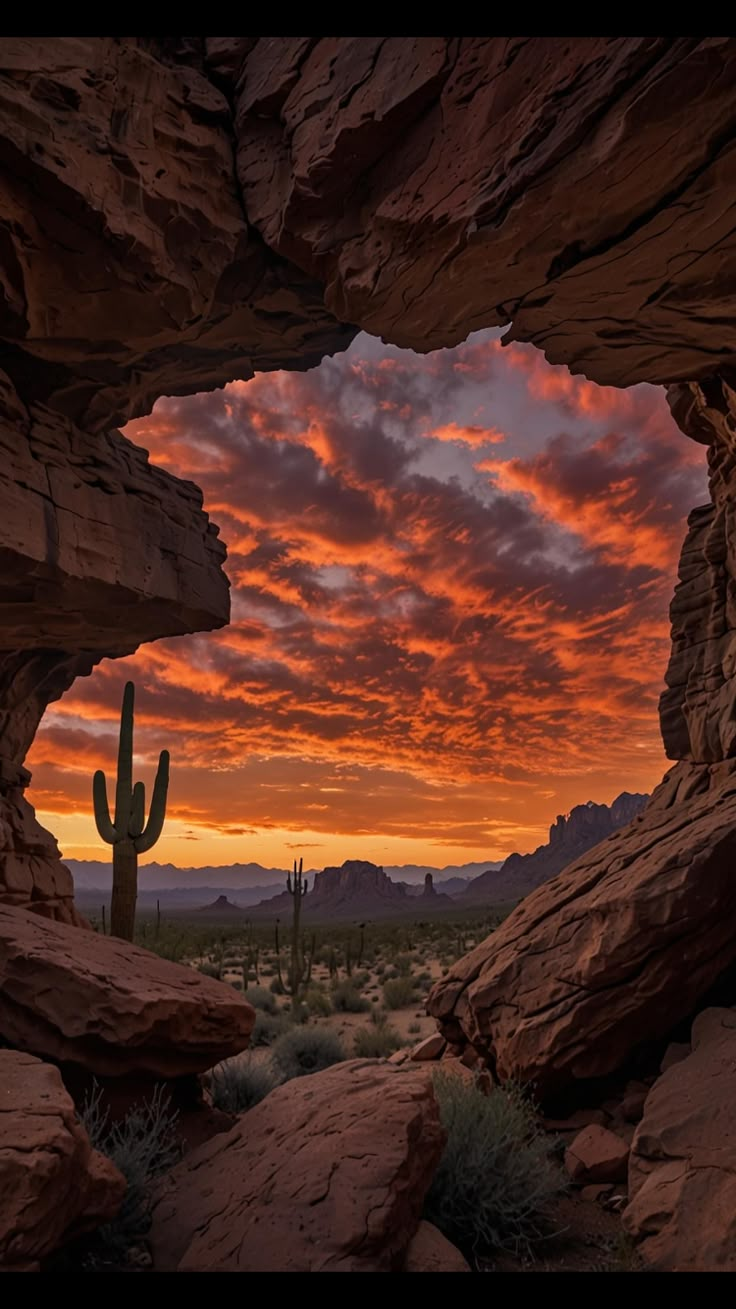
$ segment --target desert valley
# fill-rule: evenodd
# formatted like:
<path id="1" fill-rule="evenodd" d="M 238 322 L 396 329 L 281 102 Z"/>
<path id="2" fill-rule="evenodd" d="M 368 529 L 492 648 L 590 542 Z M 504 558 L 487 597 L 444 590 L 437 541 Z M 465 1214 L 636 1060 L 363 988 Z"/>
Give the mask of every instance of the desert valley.
<path id="1" fill-rule="evenodd" d="M 736 1272 L 736 635 L 736 440 L 736 39 L 729 37 L 0 37 L 0 559 L 0 1273 L 201 1272 L 573 1273 Z"/>

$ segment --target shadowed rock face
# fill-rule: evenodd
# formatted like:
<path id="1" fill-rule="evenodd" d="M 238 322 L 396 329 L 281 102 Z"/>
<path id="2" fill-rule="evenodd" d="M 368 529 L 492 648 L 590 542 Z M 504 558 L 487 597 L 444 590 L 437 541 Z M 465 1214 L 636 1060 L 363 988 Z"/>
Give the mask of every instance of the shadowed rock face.
<path id="1" fill-rule="evenodd" d="M 642 380 L 674 383 L 673 412 L 686 431 L 711 444 L 714 508 L 693 521 L 673 616 L 675 637 L 662 723 L 671 756 L 709 764 L 735 754 L 731 726 L 730 504 L 733 497 L 732 327 L 736 240 L 733 218 L 736 42 L 731 38 L 18 38 L 4 38 L 0 59 L 0 336 L 3 346 L 0 544 L 6 564 L 0 606 L 0 900 L 75 921 L 70 879 L 25 805 L 23 759 L 44 707 L 103 656 L 129 654 L 142 640 L 221 625 L 229 615 L 220 548 L 193 489 L 155 471 L 114 431 L 116 424 L 149 408 L 159 394 L 199 391 L 263 368 L 308 366 L 348 342 L 358 326 L 420 351 L 455 343 L 475 328 L 512 322 L 512 334 L 600 382 L 623 385 Z"/>

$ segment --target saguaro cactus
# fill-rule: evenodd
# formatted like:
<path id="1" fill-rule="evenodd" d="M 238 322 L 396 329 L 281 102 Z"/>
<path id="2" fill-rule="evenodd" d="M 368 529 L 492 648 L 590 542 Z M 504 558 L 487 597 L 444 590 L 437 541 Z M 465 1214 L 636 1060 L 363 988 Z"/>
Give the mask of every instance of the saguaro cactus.
<path id="1" fill-rule="evenodd" d="M 304 986 L 308 985 L 311 977 L 315 946 L 314 936 L 308 953 L 303 940 L 300 936 L 301 909 L 303 897 L 307 894 L 308 887 L 307 878 L 303 876 L 303 860 L 299 859 L 299 867 L 294 859 L 293 874 L 287 874 L 287 889 L 293 900 L 293 907 L 291 931 L 291 962 L 287 978 L 288 986 L 284 984 L 280 962 L 280 945 L 277 920 L 275 932 L 277 973 L 281 985 L 284 991 L 293 997 L 297 997 Z"/>
<path id="2" fill-rule="evenodd" d="M 110 934 L 132 942 L 134 934 L 137 887 L 138 855 L 151 849 L 161 834 L 165 816 L 169 777 L 169 751 L 161 751 L 153 790 L 148 821 L 145 823 L 145 787 L 143 782 L 132 783 L 134 710 L 134 684 L 130 681 L 125 685 L 121 715 L 114 821 L 111 821 L 108 803 L 106 777 L 101 769 L 93 777 L 93 800 L 95 820 L 100 838 L 113 846 L 113 877 Z"/>

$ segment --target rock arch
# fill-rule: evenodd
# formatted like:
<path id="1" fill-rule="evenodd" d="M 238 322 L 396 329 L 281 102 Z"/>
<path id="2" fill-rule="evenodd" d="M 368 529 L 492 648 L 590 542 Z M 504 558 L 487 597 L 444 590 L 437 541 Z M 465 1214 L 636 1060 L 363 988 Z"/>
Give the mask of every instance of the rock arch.
<path id="1" fill-rule="evenodd" d="M 0 607 L 0 900 L 75 921 L 71 881 L 23 797 L 25 754 L 46 704 L 104 656 L 127 654 L 146 639 L 223 625 L 229 616 L 222 548 L 195 488 L 156 469 L 114 429 L 165 393 L 193 393 L 264 368 L 310 366 L 363 328 L 418 351 L 456 343 L 477 327 L 512 322 L 511 334 L 600 383 L 625 385 L 644 380 L 668 385 L 674 415 L 685 434 L 708 444 L 713 504 L 692 515 L 673 612 L 673 652 L 661 714 L 666 747 L 677 764 L 649 812 L 681 816 L 697 807 L 703 877 L 730 895 L 718 871 L 731 852 L 733 727 L 734 404 L 736 43 L 732 38 L 17 38 L 4 38 L 0 50 L 0 338 L 3 343 L 0 380 L 0 548 L 5 565 Z M 516 1024 L 525 1053 L 513 1052 L 486 980 L 496 965 L 488 954 L 446 983 L 432 1003 L 454 1038 L 481 1041 L 502 1066 L 549 1067 L 550 1024 L 519 991 Z M 539 903 L 508 929 L 515 969 L 563 896 L 550 906 Z M 637 851 L 612 840 L 602 881 L 618 858 L 637 863 Z M 591 982 L 572 946 L 575 996 Z M 568 1029 L 579 1015 L 570 991 L 561 1004 Z M 555 1078 L 568 1076 L 576 1055 L 553 1060 Z M 651 845 L 663 849 L 657 819 L 644 818 Z M 731 951 L 725 942 L 710 954 L 721 963 Z M 708 813 L 719 813 L 717 840 Z"/>

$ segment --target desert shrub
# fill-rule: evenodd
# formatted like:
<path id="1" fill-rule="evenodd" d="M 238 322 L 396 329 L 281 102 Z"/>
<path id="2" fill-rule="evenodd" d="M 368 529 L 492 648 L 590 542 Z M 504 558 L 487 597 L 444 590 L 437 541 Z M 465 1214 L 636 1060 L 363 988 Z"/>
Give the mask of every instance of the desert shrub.
<path id="1" fill-rule="evenodd" d="M 260 971 L 261 975 L 267 977 L 271 977 L 274 975 L 274 971 L 273 967 L 266 965 L 268 966 L 261 966 Z"/>
<path id="2" fill-rule="evenodd" d="M 386 972 L 386 967 L 385 963 L 381 962 L 376 966 L 375 970 L 376 974 L 379 978 L 384 976 Z"/>
<path id="3" fill-rule="evenodd" d="M 306 1004 L 300 1000 L 293 998 L 284 1005 L 283 1013 L 288 1014 L 290 1022 L 295 1025 L 301 1025 L 306 1024 L 309 1020 L 310 1012 Z"/>
<path id="4" fill-rule="evenodd" d="M 332 1013 L 333 1007 L 330 998 L 323 990 L 316 986 L 309 987 L 304 995 L 305 1003 L 310 1013 L 316 1016 L 327 1017 Z"/>
<path id="5" fill-rule="evenodd" d="M 417 1022 L 412 1022 L 408 1027 L 408 1033 L 411 1035 L 415 1035 L 421 1032 L 421 1025 Z"/>
<path id="6" fill-rule="evenodd" d="M 409 1006 L 415 1000 L 414 989 L 414 983 L 412 977 L 404 976 L 389 980 L 384 983 L 383 990 L 384 1003 L 389 1010 L 397 1010 Z"/>
<path id="7" fill-rule="evenodd" d="M 216 1108 L 228 1113 L 243 1113 L 262 1100 L 279 1083 L 271 1067 L 267 1064 L 257 1063 L 248 1058 L 228 1060 L 220 1064 L 213 1070 L 211 1086 L 213 1102 Z"/>
<path id="8" fill-rule="evenodd" d="M 272 979 L 269 989 L 275 995 L 285 995 L 284 987 L 278 975 L 275 975 Z"/>
<path id="9" fill-rule="evenodd" d="M 203 975 L 220 980 L 222 970 L 220 965 L 208 962 L 203 962 L 198 965 L 198 971 Z"/>
<path id="10" fill-rule="evenodd" d="M 257 1009 L 269 1014 L 273 1015 L 278 1012 L 278 1008 L 275 996 L 271 991 L 261 986 L 249 986 L 246 995 L 247 1001 Z"/>
<path id="11" fill-rule="evenodd" d="M 382 974 L 382 978 L 392 980 L 398 978 L 399 974 L 397 969 L 393 966 L 389 966 L 384 969 Z"/>
<path id="12" fill-rule="evenodd" d="M 253 1047 L 271 1046 L 287 1029 L 289 1020 L 281 1014 L 269 1014 L 262 1010 L 256 1010 L 256 1017 L 249 1044 Z"/>
<path id="13" fill-rule="evenodd" d="M 361 989 L 370 983 L 371 979 L 370 973 L 366 971 L 360 971 L 354 978 L 355 985 L 360 989 Z"/>
<path id="14" fill-rule="evenodd" d="M 494 1088 L 488 1096 L 474 1083 L 438 1071 L 433 1081 L 447 1140 L 444 1152 L 425 1203 L 425 1216 L 466 1252 L 478 1253 L 502 1249 L 529 1252 L 536 1241 L 550 1234 L 554 1201 L 566 1190 L 565 1176 L 552 1158 L 552 1145 L 539 1126 L 532 1106 L 517 1087 Z"/>
<path id="15" fill-rule="evenodd" d="M 321 1027 L 297 1027 L 287 1032 L 278 1039 L 272 1048 L 271 1057 L 277 1075 L 285 1082 L 298 1077 L 321 1071 L 345 1059 L 346 1055 L 339 1037 L 327 1028 Z"/>
<path id="16" fill-rule="evenodd" d="M 400 977 L 407 977 L 411 975 L 413 959 L 411 955 L 398 955 L 394 961 L 397 972 Z"/>
<path id="17" fill-rule="evenodd" d="M 234 980 L 230 980 L 231 987 L 237 991 L 243 991 L 243 985 L 242 980 L 236 979 Z"/>
<path id="18" fill-rule="evenodd" d="M 382 1023 L 359 1029 L 355 1034 L 354 1041 L 354 1052 L 356 1057 L 365 1058 L 386 1058 L 402 1047 L 402 1041 L 400 1035 L 393 1027 L 386 1023 Z"/>
<path id="19" fill-rule="evenodd" d="M 94 1148 L 109 1158 L 124 1176 L 127 1186 L 121 1209 L 115 1219 L 99 1228 L 87 1241 L 87 1248 L 83 1256 L 83 1267 L 93 1270 L 122 1261 L 127 1251 L 145 1237 L 150 1227 L 152 1188 L 155 1179 L 174 1165 L 182 1153 L 175 1132 L 177 1114 L 171 1111 L 169 1098 L 161 1086 L 157 1086 L 149 1100 L 133 1106 L 121 1122 L 111 1124 L 108 1110 L 103 1106 L 101 1089 L 95 1083 L 81 1110 L 80 1117 Z"/>
<path id="20" fill-rule="evenodd" d="M 378 1026 L 385 1026 L 387 1022 L 387 1017 L 385 1011 L 381 1009 L 378 1005 L 373 1005 L 370 1012 L 370 1020 L 373 1025 Z"/>
<path id="21" fill-rule="evenodd" d="M 338 1012 L 354 1013 L 367 1012 L 370 1007 L 368 1001 L 363 998 L 352 980 L 344 979 L 335 985 L 332 992 L 332 1001 L 333 1009 Z"/>

